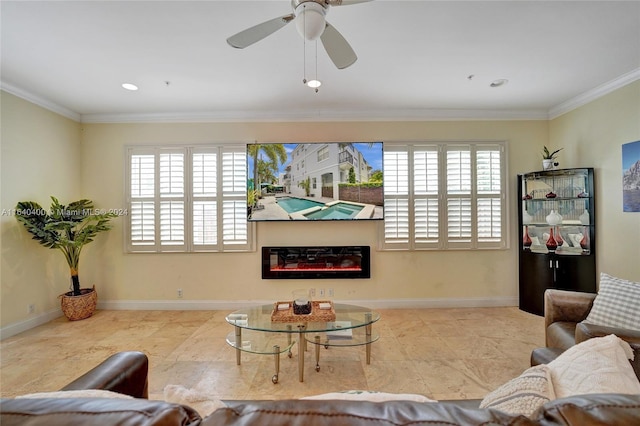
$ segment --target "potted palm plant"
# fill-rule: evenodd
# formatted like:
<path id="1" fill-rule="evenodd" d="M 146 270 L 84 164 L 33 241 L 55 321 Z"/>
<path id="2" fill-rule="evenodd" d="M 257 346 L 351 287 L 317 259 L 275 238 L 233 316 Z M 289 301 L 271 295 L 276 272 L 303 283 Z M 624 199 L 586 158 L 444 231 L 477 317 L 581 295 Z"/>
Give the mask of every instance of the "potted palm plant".
<path id="1" fill-rule="evenodd" d="M 61 306 L 64 314 L 70 320 L 78 320 L 87 318 L 92 315 L 95 310 L 97 302 L 97 294 L 94 288 L 81 288 L 78 275 L 80 255 L 84 246 L 92 241 L 98 233 L 111 229 L 110 220 L 116 216 L 115 212 L 95 211 L 92 201 L 85 199 L 73 202 L 66 206 L 59 203 L 58 199 L 52 196 L 52 203 L 49 212 L 42 208 L 37 202 L 29 201 L 18 202 L 16 208 L 16 219 L 25 226 L 28 232 L 32 234 L 34 239 L 47 248 L 61 250 L 70 268 L 72 290 L 61 295 Z"/>

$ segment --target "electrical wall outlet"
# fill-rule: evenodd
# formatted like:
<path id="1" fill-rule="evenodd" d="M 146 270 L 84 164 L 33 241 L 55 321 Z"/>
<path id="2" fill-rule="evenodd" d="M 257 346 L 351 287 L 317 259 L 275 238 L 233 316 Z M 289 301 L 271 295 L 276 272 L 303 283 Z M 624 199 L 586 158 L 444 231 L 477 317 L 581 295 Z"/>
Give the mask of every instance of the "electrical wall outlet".
<path id="1" fill-rule="evenodd" d="M 334 295 L 334 290 L 333 288 L 329 288 L 328 291 L 328 295 L 329 297 L 333 297 Z"/>
<path id="2" fill-rule="evenodd" d="M 316 289 L 314 288 L 310 288 L 309 291 L 309 295 L 310 297 L 314 297 L 316 294 Z"/>
<path id="3" fill-rule="evenodd" d="M 181 289 L 177 289 L 177 296 L 178 298 L 182 298 L 183 296 L 183 290 Z"/>
<path id="4" fill-rule="evenodd" d="M 319 289 L 319 296 L 322 297 L 325 295 L 325 289 L 323 288 L 321 289 Z"/>
<path id="5" fill-rule="evenodd" d="M 32 314 L 35 313 L 35 304 L 29 304 L 28 307 L 27 312 L 28 314 Z"/>

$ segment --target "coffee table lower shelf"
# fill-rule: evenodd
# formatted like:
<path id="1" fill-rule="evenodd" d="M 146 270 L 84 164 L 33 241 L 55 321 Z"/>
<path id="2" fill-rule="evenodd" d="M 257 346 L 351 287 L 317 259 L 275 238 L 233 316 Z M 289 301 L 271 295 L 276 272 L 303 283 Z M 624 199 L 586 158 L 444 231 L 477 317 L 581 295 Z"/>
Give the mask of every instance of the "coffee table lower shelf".
<path id="1" fill-rule="evenodd" d="M 275 321 L 274 314 L 276 305 L 270 304 L 249 307 L 232 312 L 225 317 L 226 322 L 234 327 L 234 331 L 228 334 L 226 342 L 235 349 L 237 364 L 241 365 L 241 352 L 274 355 L 275 373 L 271 380 L 277 384 L 280 367 L 280 353 L 287 352 L 292 357 L 291 348 L 296 343 L 292 338 L 293 334 L 298 334 L 298 374 L 300 383 L 304 381 L 304 359 L 308 341 L 316 345 L 316 371 L 319 371 L 319 356 L 320 346 L 366 346 L 366 362 L 370 365 L 371 351 L 371 344 L 379 339 L 379 335 L 372 332 L 372 325 L 380 319 L 380 314 L 366 307 L 331 302 L 333 308 L 331 316 L 322 321 Z M 284 335 L 286 335 L 286 343 L 282 344 Z M 336 334 L 340 335 L 341 339 L 336 339 Z M 305 319 L 311 319 L 305 315 Z"/>
<path id="2" fill-rule="evenodd" d="M 269 334 L 277 334 L 275 333 L 267 333 L 261 332 L 245 333 L 245 336 L 242 335 L 242 328 L 236 326 L 233 331 L 226 336 L 226 343 L 236 349 L 236 356 L 237 364 L 241 365 L 241 352 L 253 353 L 263 355 L 274 355 L 275 371 L 271 381 L 275 384 L 278 383 L 280 367 L 280 353 L 288 352 L 288 358 L 292 357 L 291 347 L 296 343 L 291 334 L 287 334 L 287 342 L 283 345 L 276 344 L 275 340 L 270 338 Z"/>

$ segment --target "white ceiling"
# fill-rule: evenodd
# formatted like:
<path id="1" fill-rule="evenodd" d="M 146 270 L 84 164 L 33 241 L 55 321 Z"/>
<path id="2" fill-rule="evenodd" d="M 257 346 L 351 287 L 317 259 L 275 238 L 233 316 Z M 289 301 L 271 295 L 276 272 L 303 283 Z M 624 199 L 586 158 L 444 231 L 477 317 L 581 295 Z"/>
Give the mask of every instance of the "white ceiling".
<path id="1" fill-rule="evenodd" d="M 317 74 L 323 84 L 318 93 L 302 84 L 304 73 L 303 42 L 293 23 L 244 50 L 230 48 L 225 38 L 250 26 L 291 12 L 290 1 L 1 1 L 1 88 L 85 122 L 159 120 L 266 120 L 506 118 L 544 118 L 557 115 L 599 95 L 640 78 L 640 1 L 379 1 L 331 8 L 326 18 L 348 40 L 359 57 L 355 65 L 338 71 L 318 43 Z M 315 77 L 315 42 L 307 42 L 307 78 Z M 488 86 L 493 80 L 507 78 L 510 83 L 497 89 Z M 119 86 L 124 82 L 136 83 L 141 90 L 129 92 Z"/>

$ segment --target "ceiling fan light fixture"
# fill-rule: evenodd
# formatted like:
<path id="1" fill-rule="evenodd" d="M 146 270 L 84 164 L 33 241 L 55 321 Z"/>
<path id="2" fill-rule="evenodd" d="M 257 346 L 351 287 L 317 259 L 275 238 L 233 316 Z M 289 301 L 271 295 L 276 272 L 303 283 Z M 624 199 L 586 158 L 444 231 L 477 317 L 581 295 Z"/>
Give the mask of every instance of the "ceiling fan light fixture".
<path id="1" fill-rule="evenodd" d="M 296 28 L 300 35 L 309 41 L 318 39 L 324 31 L 326 24 L 325 18 L 326 10 L 323 6 L 313 1 L 306 1 L 298 5 L 295 10 L 296 20 Z"/>
<path id="2" fill-rule="evenodd" d="M 317 80 L 313 79 L 315 80 L 310 80 L 306 82 L 306 85 L 311 88 L 317 88 L 321 86 L 321 81 Z"/>

